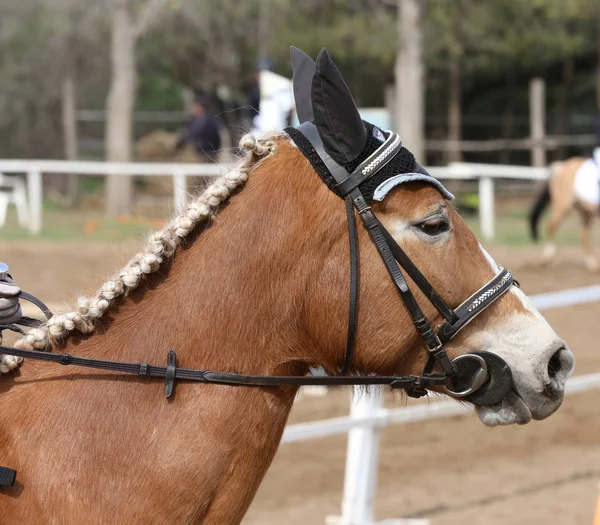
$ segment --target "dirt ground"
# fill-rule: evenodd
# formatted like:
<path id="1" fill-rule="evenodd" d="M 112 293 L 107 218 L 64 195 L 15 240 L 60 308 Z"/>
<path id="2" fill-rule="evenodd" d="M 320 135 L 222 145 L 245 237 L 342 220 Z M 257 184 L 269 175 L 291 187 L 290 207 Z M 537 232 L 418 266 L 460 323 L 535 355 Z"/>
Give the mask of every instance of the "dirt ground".
<path id="1" fill-rule="evenodd" d="M 465 523 L 497 525 L 556 524 L 591 525 L 600 479 L 600 390 L 568 396 L 563 406 L 551 419 L 526 426 L 488 429 L 473 415 L 388 427 L 382 431 L 379 477 L 375 506 L 378 519 L 411 516 L 429 518 L 434 525 Z M 248 525 L 270 524 L 322 524 L 326 516 L 339 513 L 343 484 L 346 436 L 338 436 L 316 440 L 282 445 L 244 522 Z M 77 292 L 90 292 L 133 253 L 135 244 L 0 242 L 0 259 L 10 265 L 17 280 L 52 305 L 72 304 Z M 525 292 L 532 294 L 600 283 L 600 275 L 591 275 L 583 267 L 579 250 L 563 247 L 555 264 L 547 270 L 537 266 L 538 248 L 511 249 L 499 246 L 488 246 L 497 261 L 512 270 Z M 597 342 L 600 302 L 586 305 L 545 311 L 547 319 L 570 345 L 577 358 L 576 374 L 600 371 L 600 353 Z M 294 406 L 290 423 L 348 414 L 349 390 L 337 390 L 322 398 L 304 398 Z M 389 395 L 385 405 L 398 407 L 408 403 L 402 397 Z"/>

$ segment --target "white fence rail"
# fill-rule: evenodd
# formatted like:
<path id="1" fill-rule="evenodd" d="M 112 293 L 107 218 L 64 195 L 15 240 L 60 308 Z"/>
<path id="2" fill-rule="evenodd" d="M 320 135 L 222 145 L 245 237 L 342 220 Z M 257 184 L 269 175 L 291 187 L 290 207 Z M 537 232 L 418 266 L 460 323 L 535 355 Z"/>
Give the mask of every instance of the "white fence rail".
<path id="1" fill-rule="evenodd" d="M 461 163 L 451 163 L 448 167 L 434 168 L 427 168 L 431 175 L 440 179 L 470 180 L 479 179 L 479 216 L 481 236 L 488 241 L 495 237 L 495 211 L 494 206 L 495 198 L 494 179 L 546 180 L 550 174 L 548 168 L 491 164 Z"/>
<path id="2" fill-rule="evenodd" d="M 187 191 L 186 176 L 215 176 L 225 173 L 231 166 L 220 164 L 201 164 L 129 163 L 118 163 L 83 161 L 20 160 L 0 160 L 0 173 L 11 174 L 26 174 L 30 212 L 29 230 L 36 235 L 42 231 L 42 200 L 43 196 L 42 173 L 65 174 L 98 175 L 161 176 L 169 175 L 173 177 L 173 194 L 175 209 L 180 211 L 186 204 Z M 481 234 L 485 240 L 493 239 L 495 233 L 494 206 L 494 178 L 537 180 L 545 180 L 548 176 L 548 169 L 524 166 L 454 163 L 446 167 L 432 167 L 427 170 L 438 179 L 479 180 L 479 213 Z"/>
<path id="3" fill-rule="evenodd" d="M 26 173 L 30 213 L 29 229 L 32 234 L 40 234 L 43 226 L 42 209 L 43 189 L 42 173 L 62 174 L 95 175 L 160 176 L 173 176 L 173 197 L 175 209 L 179 211 L 185 207 L 187 199 L 187 176 L 217 176 L 227 172 L 228 166 L 219 164 L 153 163 L 119 163 L 84 161 L 63 161 L 43 160 L 37 161 L 15 160 L 0 160 L 0 173 L 9 174 Z"/>
<path id="4" fill-rule="evenodd" d="M 474 409 L 452 400 L 448 400 L 394 409 L 383 408 L 382 389 L 375 389 L 369 396 L 365 396 L 359 388 L 354 391 L 350 415 L 331 419 L 290 425 L 284 431 L 282 443 L 288 443 L 316 439 L 338 434 L 349 433 L 348 439 L 343 499 L 341 507 L 342 515 L 338 517 L 328 517 L 327 523 L 334 525 L 371 525 L 375 524 L 373 506 L 377 482 L 379 435 L 380 429 L 387 426 L 467 414 Z M 600 287 L 599 285 L 530 296 L 534 305 L 541 310 L 587 303 L 600 300 Z M 600 373 L 572 377 L 567 383 L 566 391 L 568 395 L 600 388 Z M 379 522 L 388 525 L 397 524 L 408 525 L 417 522 L 413 520 L 392 520 Z M 418 522 L 427 523 L 426 519 Z"/>

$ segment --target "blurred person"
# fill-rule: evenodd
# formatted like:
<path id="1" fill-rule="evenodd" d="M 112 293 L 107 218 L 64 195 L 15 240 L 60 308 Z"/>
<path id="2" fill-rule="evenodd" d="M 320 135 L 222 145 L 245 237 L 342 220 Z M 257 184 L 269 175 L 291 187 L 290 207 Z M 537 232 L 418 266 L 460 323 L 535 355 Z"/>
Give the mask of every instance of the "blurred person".
<path id="1" fill-rule="evenodd" d="M 253 116 L 260 112 L 260 99 L 261 95 L 260 88 L 260 71 L 257 71 L 253 82 L 249 89 L 248 100 L 248 105 Z"/>
<path id="2" fill-rule="evenodd" d="M 294 108 L 294 100 L 292 92 L 291 85 L 287 86 L 281 84 L 282 77 L 275 81 L 268 78 L 265 79 L 261 78 L 260 87 L 260 110 L 254 118 L 252 122 L 252 133 L 256 135 L 261 135 L 266 133 L 282 131 L 285 127 L 289 126 L 292 120 Z M 271 74 L 271 76 L 277 78 L 277 75 Z M 263 74 L 268 75 L 269 71 Z"/>
<path id="3" fill-rule="evenodd" d="M 210 96 L 200 92 L 196 92 L 192 108 L 193 116 L 189 122 L 186 131 L 180 136 L 174 148 L 178 150 L 187 145 L 193 146 L 197 153 L 203 160 L 210 161 L 214 160 L 221 146 L 218 120 L 210 113 L 211 101 Z"/>

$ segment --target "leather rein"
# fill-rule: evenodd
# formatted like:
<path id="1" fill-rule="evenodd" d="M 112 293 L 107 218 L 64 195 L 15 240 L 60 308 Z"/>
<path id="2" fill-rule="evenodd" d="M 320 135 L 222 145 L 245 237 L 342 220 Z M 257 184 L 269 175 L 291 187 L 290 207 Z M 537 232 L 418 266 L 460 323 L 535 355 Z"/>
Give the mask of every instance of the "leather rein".
<path id="1" fill-rule="evenodd" d="M 489 282 L 454 310 L 446 303 L 372 212 L 358 186 L 382 169 L 401 149 L 402 143 L 397 133 L 390 132 L 382 145 L 350 174 L 327 154 L 314 124 L 305 121 L 298 129 L 309 141 L 336 181 L 336 188 L 345 201 L 348 225 L 350 252 L 350 294 L 347 339 L 342 376 L 257 376 L 238 373 L 196 369 L 178 368 L 176 354 L 172 349 L 168 353 L 166 366 L 105 360 L 34 350 L 26 350 L 0 345 L 1 354 L 57 363 L 66 366 L 77 366 L 165 379 L 165 397 L 171 397 L 176 380 L 237 386 L 273 387 L 284 386 L 303 386 L 388 385 L 393 388 L 406 390 L 410 397 L 425 396 L 429 387 L 444 387 L 446 392 L 478 404 L 493 404 L 505 397 L 512 385 L 510 370 L 501 358 L 487 352 L 464 354 L 451 361 L 444 347 L 463 327 L 510 289 L 515 282 L 510 272 L 504 268 Z M 399 294 L 428 350 L 428 360 L 422 375 L 366 376 L 348 375 L 353 363 L 358 311 L 358 248 L 355 209 L 369 233 Z M 409 288 L 401 269 L 408 274 L 445 320 L 436 333 Z M 32 327 L 41 322 L 24 316 L 12 325 L 0 325 L 0 336 L 3 329 L 24 333 L 17 325 Z M 44 304 L 32 296 L 23 292 L 20 297 L 36 304 L 50 320 L 52 314 Z M 433 373 L 436 362 L 443 372 Z"/>

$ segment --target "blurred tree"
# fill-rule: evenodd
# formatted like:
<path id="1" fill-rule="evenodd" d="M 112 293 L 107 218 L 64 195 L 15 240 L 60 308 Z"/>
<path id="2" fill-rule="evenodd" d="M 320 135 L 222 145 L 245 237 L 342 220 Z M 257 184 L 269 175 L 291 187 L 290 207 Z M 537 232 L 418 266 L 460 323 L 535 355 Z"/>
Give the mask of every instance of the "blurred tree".
<path id="1" fill-rule="evenodd" d="M 423 47 L 424 39 L 424 23 L 427 6 L 425 1 L 419 0 L 398 0 L 398 37 L 397 56 L 395 72 L 395 124 L 405 144 L 419 162 L 424 163 L 425 145 L 425 70 Z"/>
<path id="2" fill-rule="evenodd" d="M 259 55 L 261 7 L 268 12 L 268 24 L 261 27 L 268 34 L 267 52 L 276 72 L 290 76 L 288 45 L 297 45 L 315 57 L 323 45 L 334 55 L 360 106 L 382 106 L 386 84 L 392 82 L 397 47 L 396 0 L 308 0 L 299 3 L 286 0 L 169 0 L 79 0 L 3 0 L 0 21 L 0 156 L 63 157 L 63 134 L 56 132 L 61 126 L 62 107 L 90 109 L 108 108 L 114 117 L 106 127 L 107 158 L 129 158 L 132 131 L 131 118 L 134 106 L 150 109 L 181 109 L 181 87 L 185 86 L 211 90 L 224 85 L 238 105 L 246 103 L 247 89 L 254 79 Z M 540 74 L 548 79 L 548 114 L 553 129 L 559 129 L 560 117 L 575 108 L 592 111 L 590 99 L 596 88 L 600 105 L 600 3 L 596 0 L 451 0 L 428 0 L 423 17 L 423 62 L 427 69 L 429 110 L 447 114 L 434 123 L 451 138 L 469 137 L 482 138 L 498 131 L 491 127 L 465 128 L 461 116 L 474 112 L 499 115 L 506 135 L 525 134 L 515 116 L 526 111 L 528 78 Z M 135 51 L 133 62 L 131 52 L 120 53 L 113 80 L 109 37 L 118 17 L 121 30 L 120 45 Z M 80 123 L 82 135 L 102 137 L 88 122 Z M 156 29 L 141 36 L 130 32 L 142 25 Z M 416 126 L 414 118 L 406 118 L 406 126 Z M 108 95 L 116 92 L 116 84 L 125 96 Z M 144 78 L 136 91 L 138 74 Z M 70 90 L 72 97 L 61 95 Z"/>
<path id="3" fill-rule="evenodd" d="M 97 62 L 91 47 L 102 30 L 97 24 L 100 10 L 94 3 L 74 0 L 63 0 L 51 4 L 38 0 L 18 1 L 4 0 L 0 27 L 0 156 L 77 158 L 77 135 L 75 126 L 76 90 L 76 79 L 80 75 L 94 82 L 98 80 L 94 73 Z M 53 195 L 59 196 L 66 193 L 73 197 L 77 194 L 77 177 L 45 175 L 46 190 Z"/>
<path id="4" fill-rule="evenodd" d="M 75 28 L 69 24 L 69 14 L 77 4 L 76 0 L 64 0 L 50 6 L 41 0 L 4 0 L 0 20 L 0 130 L 4 131 L 0 145 L 0 155 L 43 156 L 56 157 L 60 155 L 56 140 L 62 136 L 54 131 L 60 128 L 60 104 L 63 77 L 80 71 L 93 81 L 98 81 L 93 72 L 96 62 L 90 48 L 90 43 L 99 33 L 96 28 L 98 10 L 92 1 L 80 8 L 86 10 L 86 16 Z M 72 43 L 72 38 L 76 38 L 77 46 Z"/>
<path id="5" fill-rule="evenodd" d="M 146 32 L 169 0 L 111 0 L 112 20 L 111 61 L 111 83 L 106 105 L 107 114 L 105 139 L 106 147 L 106 160 L 114 162 L 127 162 L 131 160 L 133 133 L 133 122 L 138 75 L 137 71 L 136 50 L 136 43 Z M 128 176 L 114 175 L 106 178 L 106 197 L 107 215 L 112 216 L 123 214 L 127 215 L 131 214 L 133 186 L 132 178 Z"/>

